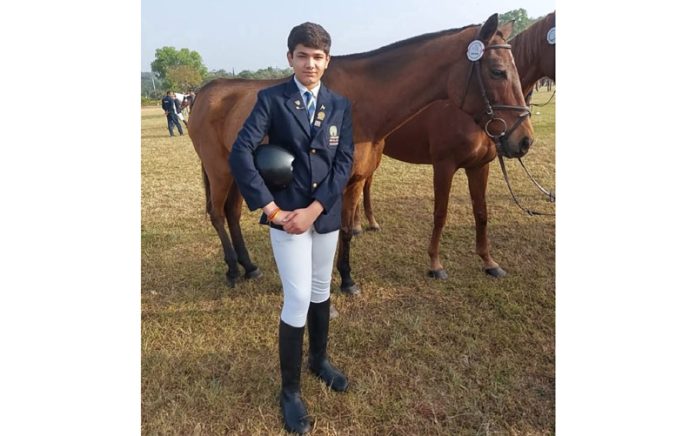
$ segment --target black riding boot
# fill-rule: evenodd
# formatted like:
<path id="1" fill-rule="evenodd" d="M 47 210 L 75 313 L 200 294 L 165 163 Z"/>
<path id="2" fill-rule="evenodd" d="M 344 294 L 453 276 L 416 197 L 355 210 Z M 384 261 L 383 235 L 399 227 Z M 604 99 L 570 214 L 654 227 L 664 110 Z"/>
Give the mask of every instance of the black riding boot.
<path id="1" fill-rule="evenodd" d="M 279 349 L 282 385 L 280 397 L 280 403 L 286 431 L 303 434 L 309 432 L 311 428 L 306 408 L 300 396 L 300 383 L 304 327 L 296 328 L 284 323 L 281 319 L 279 329 Z"/>
<path id="2" fill-rule="evenodd" d="M 326 350 L 327 350 L 328 335 L 330 312 L 330 299 L 320 303 L 310 303 L 307 319 L 307 323 L 309 335 L 309 349 L 308 364 L 310 371 L 316 375 L 335 391 L 343 392 L 347 390 L 348 386 L 348 382 L 346 376 L 330 364 L 328 358 Z"/>

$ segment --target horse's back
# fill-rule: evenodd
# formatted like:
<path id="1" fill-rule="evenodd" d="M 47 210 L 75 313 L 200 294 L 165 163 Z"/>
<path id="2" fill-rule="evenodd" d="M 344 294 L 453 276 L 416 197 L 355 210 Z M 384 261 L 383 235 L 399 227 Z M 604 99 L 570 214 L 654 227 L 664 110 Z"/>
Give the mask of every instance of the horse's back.
<path id="1" fill-rule="evenodd" d="M 241 127 L 253 108 L 258 91 L 281 82 L 283 80 L 258 80 L 228 79 L 220 78 L 210 82 L 200 89 L 196 97 L 196 110 L 191 112 L 189 120 L 189 134 L 202 161 L 207 153 L 207 149 L 214 148 L 221 153 L 221 147 L 228 153 Z"/>

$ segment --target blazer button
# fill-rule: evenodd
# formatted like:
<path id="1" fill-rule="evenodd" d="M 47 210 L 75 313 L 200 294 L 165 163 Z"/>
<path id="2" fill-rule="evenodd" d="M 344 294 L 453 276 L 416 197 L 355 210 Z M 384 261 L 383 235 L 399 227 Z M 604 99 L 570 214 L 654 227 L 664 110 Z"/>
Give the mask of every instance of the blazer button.
<path id="1" fill-rule="evenodd" d="M 312 148 L 311 151 L 312 154 L 316 154 L 316 149 Z"/>
<path id="2" fill-rule="evenodd" d="M 313 184 L 312 182 L 312 188 L 315 189 L 316 189 L 318 185 L 315 181 Z"/>

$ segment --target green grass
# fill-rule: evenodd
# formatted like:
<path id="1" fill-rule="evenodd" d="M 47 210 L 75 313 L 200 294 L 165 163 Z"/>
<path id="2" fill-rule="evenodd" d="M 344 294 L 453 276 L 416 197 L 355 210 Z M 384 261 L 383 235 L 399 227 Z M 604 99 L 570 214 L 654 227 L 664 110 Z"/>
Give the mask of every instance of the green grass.
<path id="1" fill-rule="evenodd" d="M 359 297 L 346 297 L 338 292 L 338 273 L 334 274 L 332 299 L 341 316 L 331 322 L 329 350 L 333 360 L 349 377 L 352 387 L 346 395 L 332 393 L 303 369 L 302 395 L 315 421 L 314 434 L 378 435 L 389 434 L 553 434 L 555 417 L 555 217 L 529 217 L 513 204 L 496 163 L 489 178 L 489 233 L 492 255 L 510 275 L 498 280 L 484 276 L 480 259 L 475 254 L 474 224 L 464 171 L 456 174 L 440 252 L 450 280 L 437 282 L 426 277 L 429 261 L 426 252 L 432 227 L 432 169 L 428 166 L 405 164 L 386 157 L 376 174 L 372 192 L 375 214 L 384 231 L 353 238 L 352 274 L 363 290 Z M 243 211 L 242 224 L 249 252 L 265 276 L 226 288 L 221 245 L 206 215 L 200 163 L 188 136 L 169 138 L 165 118 L 159 108 L 142 108 L 142 434 L 283 434 L 277 399 L 280 381 L 277 353 L 277 331 L 282 295 L 266 229 L 257 224 L 259 212 Z M 535 142 L 525 161 L 532 174 L 548 189 L 555 186 L 555 101 L 534 111 Z M 526 207 L 550 211 L 554 209 L 533 186 L 520 167 L 511 161 L 507 166 L 516 195 Z M 551 93 L 539 92 L 533 102 L 545 103 Z"/>

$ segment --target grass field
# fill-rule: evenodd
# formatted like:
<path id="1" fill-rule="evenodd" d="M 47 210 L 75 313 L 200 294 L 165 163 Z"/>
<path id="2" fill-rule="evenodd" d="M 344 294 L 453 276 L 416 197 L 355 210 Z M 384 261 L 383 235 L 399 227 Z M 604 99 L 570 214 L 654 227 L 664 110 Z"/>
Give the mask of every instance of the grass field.
<path id="1" fill-rule="evenodd" d="M 352 256 L 353 276 L 363 291 L 358 297 L 347 297 L 338 292 L 338 273 L 334 274 L 332 301 L 341 315 L 331 322 L 329 352 L 334 362 L 348 375 L 352 386 L 347 394 L 334 394 L 303 369 L 302 391 L 318 435 L 505 434 L 555 434 L 555 217 L 529 217 L 514 205 L 497 164 L 493 163 L 489 180 L 489 233 L 493 258 L 510 274 L 501 280 L 485 276 L 475 251 L 474 224 L 464 171 L 456 173 L 440 251 L 450 280 L 438 281 L 426 277 L 433 207 L 432 168 L 407 164 L 385 157 L 375 176 L 372 192 L 376 216 L 383 230 L 353 238 Z M 277 399 L 280 383 L 277 349 L 278 318 L 283 301 L 279 278 L 272 257 L 267 228 L 257 224 L 260 212 L 243 211 L 242 224 L 250 255 L 265 274 L 256 281 L 242 281 L 232 290 L 225 285 L 225 268 L 220 242 L 206 215 L 200 163 L 188 136 L 169 138 L 161 108 L 142 108 L 142 433 L 148 435 L 284 434 Z M 555 101 L 534 111 L 535 142 L 525 161 L 531 173 L 547 188 L 555 187 Z M 510 160 L 508 169 L 517 198 L 527 207 L 553 211 L 516 163 Z M 539 91 L 533 102 L 545 103 L 552 94 Z"/>

